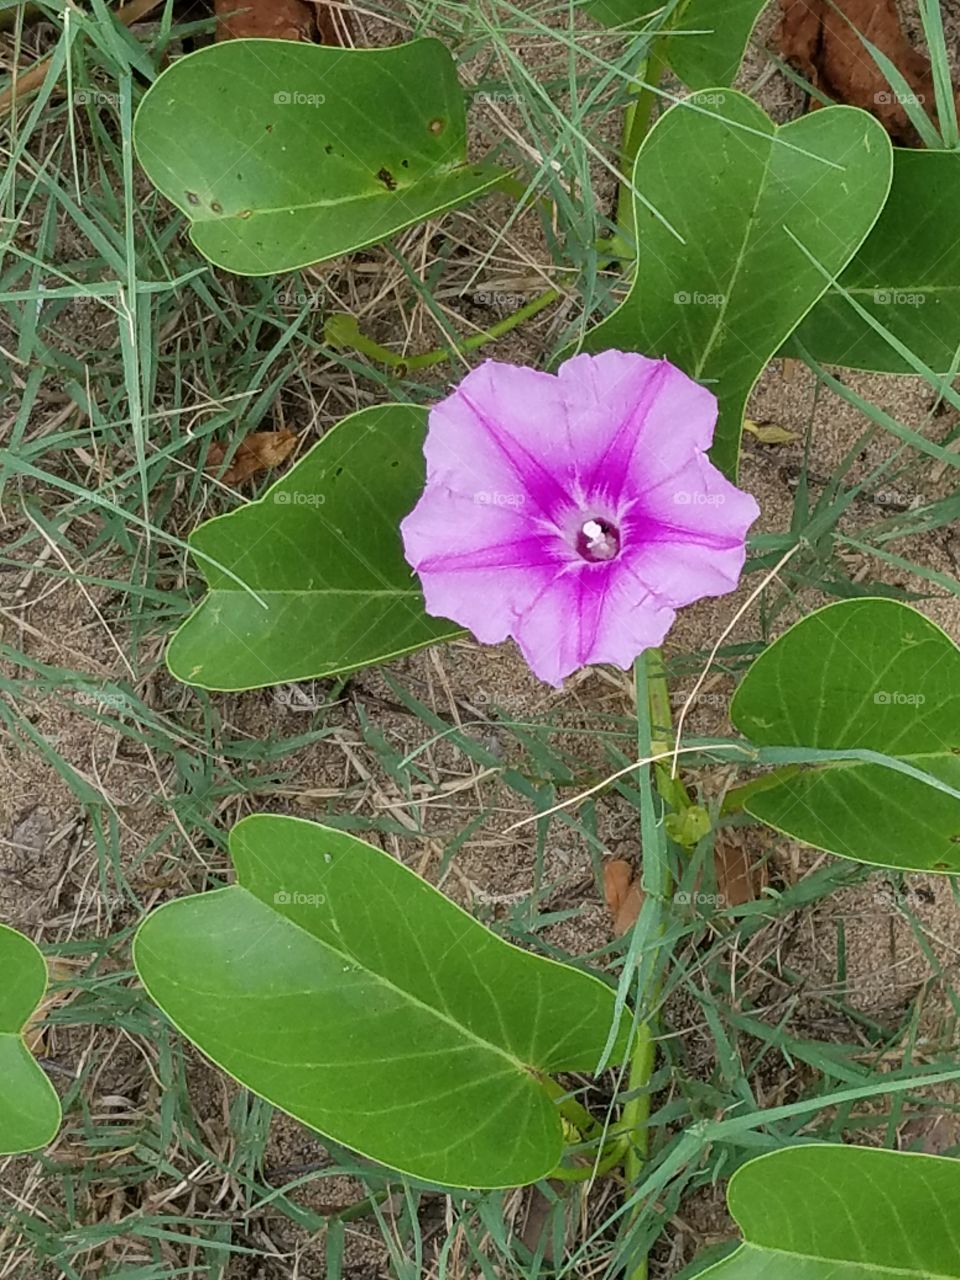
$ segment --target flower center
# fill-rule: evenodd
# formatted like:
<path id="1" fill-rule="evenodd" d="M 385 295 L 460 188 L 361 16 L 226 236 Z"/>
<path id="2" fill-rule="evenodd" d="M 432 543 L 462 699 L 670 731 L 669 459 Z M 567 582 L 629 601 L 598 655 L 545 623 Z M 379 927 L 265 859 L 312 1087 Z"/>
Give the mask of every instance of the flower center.
<path id="1" fill-rule="evenodd" d="M 614 559 L 620 552 L 620 533 L 616 526 L 601 518 L 591 518 L 583 523 L 577 536 L 576 549 L 580 556 L 590 562 L 604 562 Z"/>

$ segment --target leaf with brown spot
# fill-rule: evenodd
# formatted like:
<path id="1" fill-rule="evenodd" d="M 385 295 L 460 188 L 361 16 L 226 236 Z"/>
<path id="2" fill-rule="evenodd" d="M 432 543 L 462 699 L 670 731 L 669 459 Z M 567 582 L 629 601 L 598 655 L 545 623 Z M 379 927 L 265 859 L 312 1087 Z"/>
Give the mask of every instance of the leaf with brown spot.
<path id="1" fill-rule="evenodd" d="M 231 462 L 222 475 L 218 474 L 228 453 L 228 446 L 215 441 L 209 448 L 205 470 L 228 485 L 238 485 L 259 473 L 280 465 L 291 453 L 297 441 L 296 433 L 284 429 L 277 431 L 252 432 L 240 442 L 232 456 Z"/>
<path id="2" fill-rule="evenodd" d="M 604 889 L 607 906 L 613 918 L 614 936 L 621 936 L 633 926 L 638 917 L 644 900 L 644 896 L 638 881 L 634 879 L 631 865 L 624 860 L 614 859 L 604 863 L 603 868 Z"/>
<path id="3" fill-rule="evenodd" d="M 780 0 L 782 15 L 778 44 L 785 59 L 798 68 L 814 86 L 835 101 L 866 109 L 878 119 L 897 144 L 916 147 L 920 140 L 904 107 L 856 32 L 862 35 L 891 60 L 912 87 L 920 105 L 931 118 L 936 118 L 934 83 L 929 59 L 912 46 L 901 26 L 894 0 Z"/>

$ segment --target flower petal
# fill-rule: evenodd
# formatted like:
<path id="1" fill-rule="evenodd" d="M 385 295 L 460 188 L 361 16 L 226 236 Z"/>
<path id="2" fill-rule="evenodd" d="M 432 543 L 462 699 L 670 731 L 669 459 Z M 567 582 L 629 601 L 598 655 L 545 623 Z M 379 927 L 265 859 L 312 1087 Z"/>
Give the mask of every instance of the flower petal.
<path id="1" fill-rule="evenodd" d="M 447 617 L 467 627 L 484 643 L 497 643 L 514 633 L 518 618 L 557 571 L 558 541 L 533 529 L 521 508 L 476 503 L 441 487 L 428 487 L 411 513 L 400 524 L 406 558 L 420 576 L 429 615 Z"/>
<path id="2" fill-rule="evenodd" d="M 600 453 L 587 453 L 585 484 L 588 492 L 605 485 L 616 485 L 615 497 L 625 492 L 640 492 L 678 472 L 695 450 L 706 451 L 712 442 L 717 415 L 716 397 L 668 362 L 613 350 L 595 356 L 579 355 L 564 363 L 557 372 L 569 400 L 578 404 L 567 412 L 584 426 L 591 417 L 607 416 L 607 441 Z M 593 430 L 580 430 L 577 438 L 594 436 Z"/>
<path id="3" fill-rule="evenodd" d="M 759 512 L 753 499 L 728 482 L 706 457 L 718 412 L 714 396 L 666 361 L 610 350 L 597 356 L 577 356 L 561 365 L 557 376 L 489 361 L 467 375 L 458 388 L 431 411 L 426 444 L 427 484 L 421 500 L 401 525 L 406 557 L 421 578 L 428 612 L 458 621 L 487 644 L 514 636 L 537 676 L 556 685 L 585 664 L 609 662 L 626 669 L 642 650 L 660 644 L 681 604 L 734 589 L 745 559 L 745 533 Z M 612 524 L 621 551 L 610 560 L 587 559 L 580 540 L 590 521 Z"/>
<path id="4" fill-rule="evenodd" d="M 700 453 L 673 476 L 643 494 L 631 513 L 625 559 L 631 569 L 664 603 L 676 608 L 704 597 L 726 594 L 736 588 L 746 556 L 745 535 L 759 514 L 759 507 L 753 497 L 734 486 Z"/>
<path id="5" fill-rule="evenodd" d="M 502 501 L 512 500 L 543 516 L 554 518 L 572 502 L 555 465 L 558 444 L 565 438 L 565 418 L 558 380 L 550 374 L 488 361 L 467 375 L 455 392 L 432 409 L 425 450 L 428 484 L 437 483 L 472 499 L 478 494 L 499 495 Z"/>
<path id="6" fill-rule="evenodd" d="M 557 573 L 523 615 L 515 636 L 530 667 L 539 678 L 559 688 L 563 678 L 586 664 L 611 663 L 627 670 L 640 652 L 661 643 L 676 615 L 631 574 L 623 572 L 625 565 L 611 562 L 603 565 L 577 565 Z"/>

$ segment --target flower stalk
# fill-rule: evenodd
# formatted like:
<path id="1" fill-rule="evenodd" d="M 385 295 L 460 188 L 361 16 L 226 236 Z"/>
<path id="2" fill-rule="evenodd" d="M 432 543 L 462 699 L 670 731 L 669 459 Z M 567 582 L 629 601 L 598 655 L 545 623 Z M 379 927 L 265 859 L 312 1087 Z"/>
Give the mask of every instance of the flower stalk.
<path id="1" fill-rule="evenodd" d="M 454 362 L 460 357 L 499 339 L 544 310 L 560 299 L 562 295 L 556 288 L 549 288 L 518 309 L 484 330 L 465 339 L 456 346 L 441 347 L 418 355 L 402 356 L 363 334 L 355 317 L 346 313 L 338 313 L 329 317 L 324 326 L 324 340 L 335 349 L 354 349 L 370 359 L 387 366 L 403 376 L 447 362 Z"/>
<path id="2" fill-rule="evenodd" d="M 643 949 L 647 958 L 638 983 L 637 1002 L 644 1020 L 639 1026 L 630 1059 L 628 1079 L 628 1099 L 623 1108 L 622 1125 L 629 1138 L 623 1166 L 627 1192 L 641 1180 L 643 1166 L 650 1154 L 649 1124 L 651 1109 L 650 1084 L 654 1071 L 657 1033 L 654 1009 L 659 1000 L 662 982 L 659 970 L 659 942 L 666 929 L 673 878 L 668 856 L 669 846 L 662 828 L 658 826 L 657 805 L 653 795 L 649 764 L 639 769 L 643 860 L 642 885 L 646 901 L 652 904 L 653 912 L 642 912 L 635 928 L 646 922 L 649 939 Z M 669 752 L 671 723 L 668 689 L 661 651 L 655 648 L 646 650 L 633 664 L 636 700 L 638 760 Z M 664 803 L 673 806 L 675 796 L 681 793 L 686 804 L 690 802 L 682 785 L 664 765 L 656 765 L 657 789 Z M 646 1254 L 628 1272 L 629 1280 L 647 1280 L 648 1268 Z M 628 1231 L 640 1211 L 637 1207 L 627 1219 Z"/>

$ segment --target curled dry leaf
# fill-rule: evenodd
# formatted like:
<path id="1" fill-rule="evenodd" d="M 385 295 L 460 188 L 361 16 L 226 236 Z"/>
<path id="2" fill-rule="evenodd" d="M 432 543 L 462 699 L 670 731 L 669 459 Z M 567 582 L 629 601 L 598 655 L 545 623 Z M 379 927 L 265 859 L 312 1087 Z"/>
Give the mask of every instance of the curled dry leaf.
<path id="1" fill-rule="evenodd" d="M 744 429 L 758 440 L 761 444 L 768 445 L 789 444 L 799 439 L 799 433 L 773 423 L 758 423 L 746 417 L 743 423 Z"/>
<path id="2" fill-rule="evenodd" d="M 910 84 L 921 108 L 934 119 L 936 114 L 933 78 L 929 59 L 913 47 L 902 29 L 894 0 L 781 0 L 782 18 L 779 41 L 783 57 L 799 69 L 812 84 L 834 101 L 868 109 L 884 126 L 898 145 L 917 146 L 919 141 L 904 106 L 857 35 L 856 30 L 887 56 Z"/>
<path id="3" fill-rule="evenodd" d="M 246 436 L 240 443 L 233 454 L 231 463 L 222 475 L 218 474 L 227 454 L 227 446 L 215 441 L 209 448 L 205 470 L 219 478 L 226 485 L 237 485 L 257 474 L 275 467 L 284 461 L 292 451 L 297 441 L 296 433 L 283 429 L 278 431 L 253 432 Z"/>
<path id="4" fill-rule="evenodd" d="M 614 859 L 604 863 L 603 872 L 605 897 L 607 906 L 613 918 L 614 936 L 620 936 L 628 931 L 637 920 L 644 900 L 644 896 L 639 884 L 633 877 L 631 865 L 624 860 Z"/>

